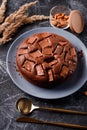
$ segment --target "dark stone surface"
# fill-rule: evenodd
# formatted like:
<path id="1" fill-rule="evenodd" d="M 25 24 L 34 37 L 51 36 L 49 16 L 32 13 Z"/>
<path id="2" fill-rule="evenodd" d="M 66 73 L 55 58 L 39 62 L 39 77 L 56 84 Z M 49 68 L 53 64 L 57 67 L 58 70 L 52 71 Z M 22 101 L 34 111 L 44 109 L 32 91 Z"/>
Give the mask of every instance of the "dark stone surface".
<path id="1" fill-rule="evenodd" d="M 15 104 L 18 98 L 25 96 L 32 100 L 35 105 L 50 107 L 61 108 L 71 109 L 76 110 L 87 111 L 87 98 L 83 93 L 86 89 L 87 91 L 87 83 L 77 92 L 75 94 L 71 95 L 70 96 L 63 99 L 55 100 L 44 100 L 36 98 L 32 96 L 26 94 L 22 91 L 13 83 L 11 79 L 7 73 L 6 68 L 6 58 L 7 52 L 9 48 L 12 43 L 12 41 L 4 45 L 0 46 L 0 130 L 47 130 L 68 130 L 68 128 L 56 127 L 58 126 L 43 125 L 27 123 L 18 123 L 15 121 L 17 117 L 21 116 L 21 115 L 16 109 Z M 44 111 L 34 111 L 31 116 L 32 117 L 34 117 L 38 119 L 49 121 L 54 121 L 72 123 L 76 123 L 82 125 L 87 125 L 87 116 L 74 115 L 68 114 L 59 113 Z M 83 13 L 85 17 L 85 27 L 83 32 L 81 33 L 83 34 L 78 35 L 74 33 L 77 37 L 81 39 L 83 43 L 87 46 L 87 22 L 86 24 L 87 18 L 87 0 L 69 0 L 69 1 L 71 5 L 72 9 L 80 9 Z M 61 4 L 66 4 L 66 6 L 67 6 L 66 2 L 63 0 L 39 0 L 39 4 L 34 7 L 34 8 L 30 10 L 30 14 L 33 14 L 35 11 L 35 14 L 42 14 L 49 15 L 50 8 L 60 3 Z M 24 32 L 33 28 L 39 27 L 50 26 L 49 21 L 39 21 L 41 22 L 36 22 L 32 24 L 21 27 L 17 32 L 13 38 L 13 41 L 21 34 Z M 6 15 L 7 16 L 11 13 L 19 8 L 19 6 L 20 6 L 26 2 L 30 2 L 32 0 L 8 0 L 7 6 L 7 10 Z M 0 2 L 1 4 L 1 0 L 0 0 Z M 68 31 L 70 31 L 69 28 Z"/>

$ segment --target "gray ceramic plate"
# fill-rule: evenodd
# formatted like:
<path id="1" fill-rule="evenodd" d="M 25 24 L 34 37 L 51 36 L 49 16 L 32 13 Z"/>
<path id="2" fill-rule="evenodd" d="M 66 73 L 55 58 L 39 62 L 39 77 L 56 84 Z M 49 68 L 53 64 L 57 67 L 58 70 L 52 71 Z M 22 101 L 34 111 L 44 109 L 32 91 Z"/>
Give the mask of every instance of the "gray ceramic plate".
<path id="1" fill-rule="evenodd" d="M 23 34 L 16 39 L 11 46 L 8 51 L 7 57 L 6 60 L 7 70 L 10 76 L 13 81 L 17 86 L 18 87 L 25 92 L 33 96 L 44 99 L 56 99 L 65 97 L 72 94 L 81 88 L 86 81 L 87 79 L 87 49 L 84 45 L 77 37 L 70 33 L 66 31 L 49 27 L 40 27 L 42 28 L 37 28 L 30 31 L 28 31 Z M 17 49 L 21 42 L 29 36 L 36 33 L 40 33 L 38 32 L 49 32 L 61 35 L 62 36 L 69 40 L 75 47 L 77 51 L 83 50 L 83 57 L 79 60 L 79 64 L 78 65 L 77 70 L 74 75 L 70 80 L 59 85 L 55 86 L 51 89 L 49 89 L 41 88 L 30 83 L 20 75 L 19 74 L 16 70 L 16 53 Z"/>

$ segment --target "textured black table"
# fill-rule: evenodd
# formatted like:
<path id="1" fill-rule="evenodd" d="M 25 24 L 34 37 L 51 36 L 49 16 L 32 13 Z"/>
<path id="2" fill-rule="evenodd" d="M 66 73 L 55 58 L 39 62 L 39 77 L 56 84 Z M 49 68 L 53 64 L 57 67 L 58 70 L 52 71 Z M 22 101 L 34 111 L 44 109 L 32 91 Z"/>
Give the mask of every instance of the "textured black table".
<path id="1" fill-rule="evenodd" d="M 14 120 L 18 117 L 22 115 L 16 110 L 15 104 L 18 98 L 25 96 L 32 100 L 35 105 L 50 107 L 60 108 L 71 109 L 76 110 L 87 111 L 87 98 L 83 93 L 86 89 L 87 91 L 87 83 L 77 92 L 74 94 L 63 99 L 55 100 L 45 100 L 36 98 L 32 96 L 26 94 L 22 91 L 13 83 L 11 79 L 7 73 L 6 68 L 6 58 L 7 52 L 9 48 L 12 43 L 12 41 L 4 45 L 0 46 L 0 130 L 47 130 L 68 130 L 68 128 L 64 128 L 55 126 L 45 125 L 36 124 L 26 123 L 18 123 Z M 31 116 L 32 117 L 43 120 L 48 121 L 62 122 L 69 123 L 74 123 L 82 125 L 87 125 L 87 116 L 74 115 L 59 113 L 44 111 L 34 111 Z M 77 37 L 81 39 L 83 43 L 87 46 L 87 4 L 87 0 L 71 0 L 69 1 L 73 10 L 73 8 L 75 8 L 80 9 L 83 13 L 85 17 L 85 27 L 83 33 L 79 35 L 75 34 Z M 49 15 L 49 12 L 52 7 L 60 3 L 61 4 L 66 4 L 64 0 L 39 0 L 39 4 L 37 4 L 33 10 L 30 10 L 30 13 L 33 14 L 40 14 Z M 21 27 L 17 32 L 13 39 L 13 41 L 21 34 L 26 31 L 38 27 L 45 27 L 50 26 L 49 21 L 40 21 L 32 24 Z M 6 14 L 7 16 L 11 13 L 19 8 L 19 6 L 20 6 L 26 2 L 30 2 L 30 0 L 8 0 L 7 6 L 7 10 Z M 66 31 L 70 31 L 69 29 Z M 0 0 L 0 4 L 1 2 L 1 0 Z"/>

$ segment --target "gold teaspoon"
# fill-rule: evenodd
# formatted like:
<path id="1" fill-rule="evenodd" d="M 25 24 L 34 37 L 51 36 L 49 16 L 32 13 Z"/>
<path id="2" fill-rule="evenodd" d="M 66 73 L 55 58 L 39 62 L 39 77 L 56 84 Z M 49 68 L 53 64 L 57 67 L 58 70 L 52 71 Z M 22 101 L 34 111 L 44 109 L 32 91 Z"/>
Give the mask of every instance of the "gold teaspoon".
<path id="1" fill-rule="evenodd" d="M 66 109 L 68 110 L 64 109 L 54 108 L 43 107 L 35 106 L 29 99 L 24 97 L 25 98 L 21 98 L 17 101 L 16 106 L 19 111 L 23 114 L 25 115 L 29 114 L 35 110 L 38 110 L 36 109 L 41 110 L 47 110 L 52 111 L 65 113 L 78 114 L 83 115 L 87 115 L 87 112 L 76 111 L 74 110 L 70 110 Z"/>

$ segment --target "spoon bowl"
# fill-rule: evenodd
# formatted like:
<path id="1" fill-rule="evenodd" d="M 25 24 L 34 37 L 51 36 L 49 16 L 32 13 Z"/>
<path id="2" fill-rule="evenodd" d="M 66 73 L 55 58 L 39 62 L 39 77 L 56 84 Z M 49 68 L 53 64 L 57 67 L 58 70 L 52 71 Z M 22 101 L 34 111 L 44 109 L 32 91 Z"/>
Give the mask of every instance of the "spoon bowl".
<path id="1" fill-rule="evenodd" d="M 18 100 L 16 104 L 16 108 L 23 114 L 26 115 L 32 112 L 34 109 L 39 108 L 39 107 L 34 106 L 31 101 L 27 98 L 24 97 L 19 99 Z"/>

